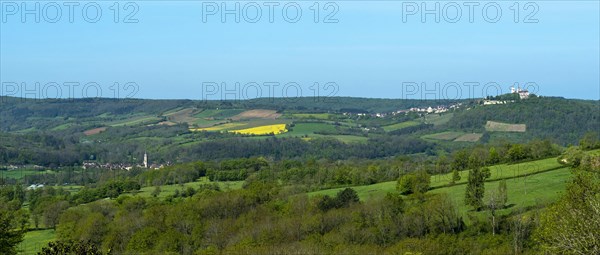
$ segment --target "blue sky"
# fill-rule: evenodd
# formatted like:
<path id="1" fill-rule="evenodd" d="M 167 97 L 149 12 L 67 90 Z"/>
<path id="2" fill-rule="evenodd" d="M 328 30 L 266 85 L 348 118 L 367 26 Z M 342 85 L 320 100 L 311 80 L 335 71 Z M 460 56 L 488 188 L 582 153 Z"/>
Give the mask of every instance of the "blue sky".
<path id="1" fill-rule="evenodd" d="M 319 2 L 319 22 L 315 22 L 314 1 L 291 2 L 284 17 L 283 6 L 291 1 L 275 2 L 273 22 L 269 22 L 268 7 L 265 2 L 235 1 L 142 1 L 126 7 L 121 1 L 116 15 L 113 1 L 96 2 L 103 13 L 94 24 L 81 14 L 85 1 L 74 7 L 73 23 L 69 22 L 68 7 L 57 1 L 63 15 L 56 19 L 56 6 L 43 2 L 25 2 L 30 11 L 39 3 L 40 23 L 35 22 L 35 14 L 27 14 L 23 23 L 21 1 L 11 2 L 3 0 L 0 47 L 1 94 L 33 97 L 76 97 L 100 95 L 106 97 L 217 99 L 241 99 L 262 96 L 342 96 L 392 98 L 435 98 L 478 97 L 497 93 L 496 86 L 504 93 L 515 83 L 541 95 L 600 100 L 600 9 L 598 1 L 538 1 L 528 6 L 522 1 L 517 8 L 512 1 L 474 2 L 473 22 L 469 21 L 469 8 L 464 2 L 354 1 L 339 1 Z M 240 22 L 235 22 L 235 15 L 228 14 L 224 23 L 221 19 L 221 2 L 229 9 L 234 9 L 236 3 L 240 4 Z M 423 2 L 428 10 L 439 4 L 440 23 L 435 22 L 434 14 L 425 14 L 425 23 L 421 19 Z M 126 16 L 136 10 L 137 23 L 123 23 Z M 287 21 L 295 16 L 295 7 L 303 11 L 295 23 Z M 336 23 L 324 23 L 325 16 L 333 12 Z M 256 6 L 260 7 L 262 14 L 254 24 Z M 88 8 L 88 19 L 95 18 L 94 8 Z M 495 9 L 500 9 L 502 13 L 495 21 Z M 483 16 L 483 7 L 487 5 L 487 16 Z M 457 5 L 462 15 L 456 16 Z M 220 10 L 208 9 L 216 5 Z"/>

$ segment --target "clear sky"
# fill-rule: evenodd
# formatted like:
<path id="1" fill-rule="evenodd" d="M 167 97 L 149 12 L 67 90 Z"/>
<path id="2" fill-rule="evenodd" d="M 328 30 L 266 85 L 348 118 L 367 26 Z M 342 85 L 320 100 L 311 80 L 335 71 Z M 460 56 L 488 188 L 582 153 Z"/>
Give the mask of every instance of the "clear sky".
<path id="1" fill-rule="evenodd" d="M 76 97 L 100 95 L 104 97 L 244 99 L 259 96 L 343 96 L 389 98 L 448 98 L 482 96 L 509 91 L 510 85 L 517 84 L 541 95 L 600 100 L 600 10 L 599 1 L 547 1 L 519 2 L 518 7 L 514 1 L 479 2 L 415 1 L 340 1 L 324 2 L 306 1 L 262 2 L 240 1 L 154 1 L 120 2 L 117 7 L 114 1 L 83 2 L 3 1 L 0 33 L 1 95 L 37 97 Z M 96 16 L 96 9 L 101 10 L 102 16 Z"/>

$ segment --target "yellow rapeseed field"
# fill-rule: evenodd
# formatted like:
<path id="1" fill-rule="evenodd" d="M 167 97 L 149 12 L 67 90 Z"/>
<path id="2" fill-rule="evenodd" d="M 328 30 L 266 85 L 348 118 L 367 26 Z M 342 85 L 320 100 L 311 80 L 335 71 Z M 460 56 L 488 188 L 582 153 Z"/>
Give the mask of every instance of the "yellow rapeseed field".
<path id="1" fill-rule="evenodd" d="M 227 123 L 219 125 L 203 128 L 190 128 L 190 131 L 219 131 L 233 128 L 245 125 L 248 123 L 237 122 L 239 123 Z"/>
<path id="2" fill-rule="evenodd" d="M 233 132 L 243 134 L 265 135 L 271 133 L 275 134 L 279 134 L 284 133 L 288 131 L 286 128 L 286 124 L 276 124 L 272 125 L 269 125 L 261 126 L 250 128 L 238 130 L 233 130 L 229 132 Z"/>

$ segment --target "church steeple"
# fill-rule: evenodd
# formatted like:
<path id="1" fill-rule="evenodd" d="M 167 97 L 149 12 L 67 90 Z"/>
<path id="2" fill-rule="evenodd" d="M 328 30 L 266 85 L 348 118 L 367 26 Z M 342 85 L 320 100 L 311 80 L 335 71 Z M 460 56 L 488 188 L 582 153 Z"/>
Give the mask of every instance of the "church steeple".
<path id="1" fill-rule="evenodd" d="M 146 152 L 145 151 L 144 156 L 143 164 L 145 168 L 148 168 L 148 157 Z"/>

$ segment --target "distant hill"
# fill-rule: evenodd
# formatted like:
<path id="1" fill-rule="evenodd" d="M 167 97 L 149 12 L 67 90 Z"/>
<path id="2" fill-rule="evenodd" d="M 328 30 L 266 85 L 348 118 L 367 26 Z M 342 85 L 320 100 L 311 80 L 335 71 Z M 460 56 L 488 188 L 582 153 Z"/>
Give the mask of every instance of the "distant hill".
<path id="1" fill-rule="evenodd" d="M 117 119 L 119 115 L 144 114 L 157 115 L 176 108 L 191 107 L 206 109 L 268 109 L 280 111 L 313 112 L 360 112 L 365 113 L 388 112 L 417 107 L 423 107 L 435 105 L 446 105 L 464 102 L 468 100 L 418 100 L 357 98 L 343 97 L 319 98 L 308 97 L 296 98 L 264 98 L 245 100 L 216 101 L 210 100 L 166 100 L 132 99 L 87 98 L 83 99 L 28 99 L 9 97 L 0 97 L 0 131 L 12 131 L 33 128 L 41 129 L 55 127 L 65 123 L 68 118 L 82 122 L 93 123 L 100 115 Z"/>
<path id="2" fill-rule="evenodd" d="M 516 124 L 525 124 L 527 129 L 525 133 L 527 138 L 548 138 L 564 145 L 577 143 L 578 139 L 582 137 L 586 132 L 593 131 L 600 132 L 600 101 L 568 99 L 552 97 L 536 97 L 524 100 L 518 100 L 512 103 L 496 105 L 474 105 L 468 110 L 460 111 L 455 113 L 453 118 L 447 123 L 447 127 L 467 132 L 484 132 L 487 121 L 502 122 Z"/>
<path id="3" fill-rule="evenodd" d="M 0 164 L 74 165 L 87 160 L 97 160 L 101 162 L 139 162 L 142 154 L 149 152 L 153 162 L 187 162 L 200 159 L 206 160 L 258 156 L 280 159 L 309 157 L 333 159 L 362 158 L 380 158 L 418 153 L 434 154 L 439 150 L 453 150 L 475 143 L 488 143 L 508 138 L 508 142 L 522 142 L 533 139 L 548 138 L 561 145 L 576 144 L 585 133 L 592 131 L 598 133 L 600 129 L 600 101 L 536 97 L 504 104 L 484 105 L 480 99 L 464 100 L 416 100 L 349 98 L 342 97 L 322 99 L 309 98 L 287 99 L 282 98 L 229 101 L 116 99 L 81 99 L 63 100 L 49 99 L 39 100 L 2 97 L 0 101 Z M 283 125 L 286 131 L 280 134 L 240 135 L 234 131 Z M 428 107 L 455 105 L 461 103 L 460 107 L 427 114 Z M 413 108 L 421 109 L 407 114 L 378 114 Z M 496 126 L 486 127 L 488 121 Z"/>

